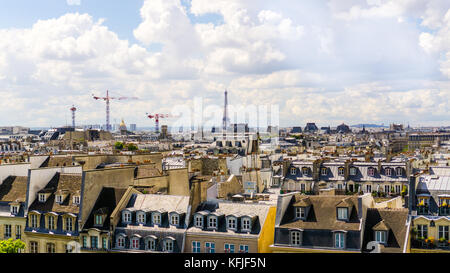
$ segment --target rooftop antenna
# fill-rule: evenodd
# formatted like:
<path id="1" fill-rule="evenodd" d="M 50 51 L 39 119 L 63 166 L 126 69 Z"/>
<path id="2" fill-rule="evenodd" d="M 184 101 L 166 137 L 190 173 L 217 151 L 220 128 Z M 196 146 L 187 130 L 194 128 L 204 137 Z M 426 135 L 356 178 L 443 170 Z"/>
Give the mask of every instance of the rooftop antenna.
<path id="1" fill-rule="evenodd" d="M 70 107 L 70 109 L 72 113 L 72 127 L 75 128 L 75 113 L 77 109 L 73 104 L 71 109 Z M 67 120 L 66 123 L 67 125 Z"/>

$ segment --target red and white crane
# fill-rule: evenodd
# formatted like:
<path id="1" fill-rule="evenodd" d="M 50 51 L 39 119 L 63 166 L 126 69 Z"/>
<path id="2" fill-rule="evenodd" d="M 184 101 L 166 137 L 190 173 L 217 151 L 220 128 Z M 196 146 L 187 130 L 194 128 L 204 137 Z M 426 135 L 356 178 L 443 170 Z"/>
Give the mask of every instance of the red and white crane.
<path id="1" fill-rule="evenodd" d="M 158 132 L 159 132 L 159 119 L 168 118 L 172 117 L 168 114 L 150 114 L 146 113 L 147 117 L 151 119 L 155 119 L 155 131 Z"/>
<path id="2" fill-rule="evenodd" d="M 106 101 L 106 131 L 110 131 L 111 130 L 110 119 L 110 100 L 114 100 L 112 99 L 119 100 L 125 100 L 129 99 L 136 100 L 139 98 L 135 97 L 111 97 L 109 96 L 109 92 L 107 89 L 106 93 L 106 97 L 101 97 L 95 96 L 93 93 L 92 95 L 95 100 L 102 100 Z"/>
<path id="3" fill-rule="evenodd" d="M 74 129 L 75 127 L 75 113 L 77 109 L 73 104 L 71 109 L 70 107 L 70 111 L 72 112 L 72 125 Z"/>

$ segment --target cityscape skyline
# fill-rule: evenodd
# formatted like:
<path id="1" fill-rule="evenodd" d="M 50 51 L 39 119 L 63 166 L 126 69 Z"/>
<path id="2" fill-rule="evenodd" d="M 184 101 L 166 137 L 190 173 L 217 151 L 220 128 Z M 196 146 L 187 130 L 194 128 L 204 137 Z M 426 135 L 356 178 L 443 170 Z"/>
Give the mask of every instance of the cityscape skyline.
<path id="1" fill-rule="evenodd" d="M 77 121 L 81 124 L 102 124 L 104 120 L 104 105 L 92 99 L 91 94 L 103 96 L 106 91 L 124 96 L 139 97 L 137 101 L 111 102 L 111 119 L 123 118 L 132 123 L 154 125 L 144 114 L 150 112 L 170 113 L 173 106 L 182 104 L 193 107 L 195 97 L 202 97 L 206 104 L 222 104 L 224 90 L 228 90 L 230 104 L 278 105 L 280 110 L 280 126 L 287 127 L 314 121 L 322 125 L 372 123 L 377 124 L 408 123 L 412 126 L 447 126 L 450 119 L 449 43 L 448 39 L 450 14 L 445 12 L 450 6 L 449 1 L 414 1 L 410 2 L 386 1 L 303 1 L 299 4 L 288 1 L 209 1 L 197 0 L 96 1 L 40 1 L 36 3 L 22 0 L 6 3 L 0 14 L 0 33 L 3 38 L 0 42 L 0 94 L 4 97 L 0 113 L 0 124 L 14 124 L 32 127 L 62 126 L 70 119 L 69 109 L 73 104 L 78 108 Z M 11 111 L 22 115 L 10 115 Z"/>

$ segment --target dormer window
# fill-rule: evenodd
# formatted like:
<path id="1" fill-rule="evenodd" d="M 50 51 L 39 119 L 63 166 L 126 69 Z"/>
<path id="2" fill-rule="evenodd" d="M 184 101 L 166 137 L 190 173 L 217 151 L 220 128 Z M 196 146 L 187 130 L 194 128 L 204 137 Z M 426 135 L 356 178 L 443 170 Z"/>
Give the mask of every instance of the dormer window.
<path id="1" fill-rule="evenodd" d="M 246 217 L 244 218 L 242 218 L 242 231 L 248 231 L 248 233 L 251 229 L 251 219 Z"/>
<path id="2" fill-rule="evenodd" d="M 73 218 L 69 216 L 65 218 L 65 228 L 64 230 L 69 232 L 73 231 Z"/>
<path id="3" fill-rule="evenodd" d="M 348 220 L 348 208 L 337 208 L 337 218 L 338 220 L 342 220 L 344 221 Z"/>
<path id="4" fill-rule="evenodd" d="M 338 173 L 340 176 L 344 176 L 345 170 L 345 169 L 341 167 L 341 168 L 338 169 Z"/>
<path id="5" fill-rule="evenodd" d="M 227 229 L 234 230 L 236 230 L 237 226 L 237 221 L 235 217 L 231 216 L 229 218 L 228 216 L 227 223 Z"/>
<path id="6" fill-rule="evenodd" d="M 80 196 L 74 196 L 73 199 L 73 203 L 77 205 L 81 204 L 80 203 Z"/>
<path id="7" fill-rule="evenodd" d="M 124 248 L 125 246 L 125 235 L 121 234 L 122 235 L 118 235 L 116 242 L 117 247 L 120 248 Z"/>
<path id="8" fill-rule="evenodd" d="M 335 248 L 339 248 L 341 249 L 345 248 L 345 234 L 342 232 L 337 232 L 334 234 Z"/>
<path id="9" fill-rule="evenodd" d="M 296 175 L 296 168 L 291 168 L 291 175 Z"/>
<path id="10" fill-rule="evenodd" d="M 302 232 L 299 230 L 294 230 L 290 231 L 290 245 L 295 246 L 301 246 L 302 238 Z"/>
<path id="11" fill-rule="evenodd" d="M 178 226 L 179 224 L 179 215 L 175 213 L 171 215 L 170 220 L 171 225 Z"/>
<path id="12" fill-rule="evenodd" d="M 382 244 L 386 244 L 387 242 L 387 232 L 385 231 L 375 231 L 375 239 L 378 243 Z"/>
<path id="13" fill-rule="evenodd" d="M 103 225 L 103 219 L 102 215 L 95 215 L 95 225 L 99 226 L 102 225 Z"/>
<path id="14" fill-rule="evenodd" d="M 203 228 L 203 217 L 204 216 L 199 215 L 195 216 L 195 221 L 194 219 L 195 225 L 198 228 Z"/>
<path id="15" fill-rule="evenodd" d="M 48 229 L 51 230 L 55 230 L 55 217 L 51 215 L 49 215 L 48 218 Z"/>
<path id="16" fill-rule="evenodd" d="M 166 239 L 165 239 L 163 243 L 163 251 L 166 252 L 173 252 L 174 248 L 174 240 L 170 238 Z"/>
<path id="17" fill-rule="evenodd" d="M 295 209 L 295 213 L 296 219 L 305 219 L 306 217 L 306 208 L 304 207 L 296 207 Z"/>
<path id="18" fill-rule="evenodd" d="M 140 247 L 140 238 L 136 236 L 133 236 L 130 243 L 131 244 L 131 248 L 134 249 L 139 249 Z"/>
<path id="19" fill-rule="evenodd" d="M 358 170 L 354 167 L 351 167 L 350 170 L 350 175 L 354 176 L 355 174 L 356 176 L 356 170 Z"/>
<path id="20" fill-rule="evenodd" d="M 327 168 L 322 168 L 321 171 L 321 175 L 326 176 L 328 172 Z"/>
<path id="21" fill-rule="evenodd" d="M 152 215 L 153 224 L 156 225 L 161 225 L 161 213 L 158 212 L 154 212 Z"/>
<path id="22" fill-rule="evenodd" d="M 137 223 L 140 224 L 145 224 L 146 222 L 146 216 L 145 212 L 138 212 L 137 215 Z"/>
<path id="23" fill-rule="evenodd" d="M 56 201 L 59 205 L 60 204 L 63 202 L 63 196 L 61 195 L 56 195 Z"/>
<path id="24" fill-rule="evenodd" d="M 209 216 L 208 221 L 208 228 L 211 228 L 216 229 L 217 227 L 217 220 L 216 216 Z"/>
<path id="25" fill-rule="evenodd" d="M 46 194 L 40 193 L 38 196 L 38 198 L 39 202 L 43 203 L 46 202 Z"/>
<path id="26" fill-rule="evenodd" d="M 17 215 L 19 212 L 19 206 L 17 205 L 11 205 L 11 214 L 13 215 Z"/>
<path id="27" fill-rule="evenodd" d="M 123 211 L 122 215 L 123 223 L 126 224 L 131 223 L 131 212 L 127 211 Z"/>
<path id="28" fill-rule="evenodd" d="M 396 175 L 398 176 L 402 176 L 403 174 L 403 169 L 401 167 L 397 167 L 399 168 L 396 168 Z"/>
<path id="29" fill-rule="evenodd" d="M 385 175 L 387 176 L 391 176 L 392 174 L 392 169 L 390 168 L 386 168 L 385 171 Z"/>
<path id="30" fill-rule="evenodd" d="M 302 169 L 302 174 L 304 175 L 308 175 L 309 173 L 309 168 L 305 167 L 303 168 Z"/>
<path id="31" fill-rule="evenodd" d="M 156 249 L 156 243 L 157 237 L 153 235 L 149 235 L 145 240 L 146 240 L 145 246 L 146 250 L 155 251 Z"/>
<path id="32" fill-rule="evenodd" d="M 370 176 L 374 176 L 375 174 L 375 169 L 373 168 L 369 168 L 368 171 L 368 175 Z"/>

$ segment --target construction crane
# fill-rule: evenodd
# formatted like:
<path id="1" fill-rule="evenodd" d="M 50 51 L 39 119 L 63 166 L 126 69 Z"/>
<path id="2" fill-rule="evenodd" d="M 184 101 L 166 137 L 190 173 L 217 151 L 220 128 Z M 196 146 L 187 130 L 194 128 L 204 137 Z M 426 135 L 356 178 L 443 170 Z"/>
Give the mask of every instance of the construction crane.
<path id="1" fill-rule="evenodd" d="M 70 111 L 72 112 L 72 127 L 75 128 L 75 113 L 77 109 L 73 104 L 71 109 L 70 107 Z"/>
<path id="2" fill-rule="evenodd" d="M 158 132 L 159 132 L 159 119 L 165 118 L 169 118 L 171 116 L 168 114 L 150 114 L 146 113 L 147 117 L 151 119 L 155 119 L 155 131 Z"/>
<path id="3" fill-rule="evenodd" d="M 136 100 L 139 98 L 135 97 L 111 97 L 109 96 L 109 92 L 107 89 L 106 93 L 106 97 L 101 97 L 95 96 L 93 93 L 92 95 L 95 100 L 102 100 L 106 101 L 106 131 L 110 131 L 111 130 L 110 119 L 110 100 L 116 99 L 117 100 L 122 100 L 131 99 Z"/>

